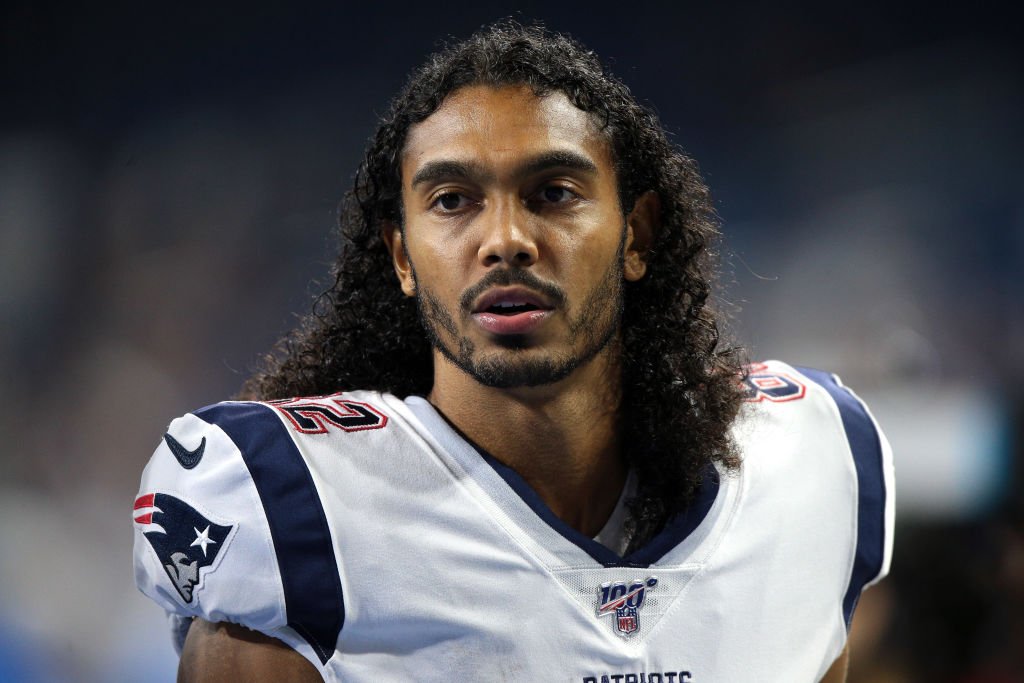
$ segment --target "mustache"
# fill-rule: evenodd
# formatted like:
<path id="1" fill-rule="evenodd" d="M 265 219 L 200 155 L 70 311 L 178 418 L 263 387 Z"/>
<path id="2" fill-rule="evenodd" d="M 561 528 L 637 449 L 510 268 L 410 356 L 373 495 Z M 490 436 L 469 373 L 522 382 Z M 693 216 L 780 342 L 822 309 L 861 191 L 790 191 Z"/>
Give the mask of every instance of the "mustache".
<path id="1" fill-rule="evenodd" d="M 460 306 L 463 311 L 469 312 L 475 300 L 488 289 L 499 286 L 521 285 L 538 292 L 542 294 L 556 306 L 561 307 L 565 306 L 566 296 L 562 289 L 552 283 L 546 282 L 527 270 L 517 268 L 515 269 L 495 270 L 488 273 L 477 283 L 466 289 L 460 298 Z"/>

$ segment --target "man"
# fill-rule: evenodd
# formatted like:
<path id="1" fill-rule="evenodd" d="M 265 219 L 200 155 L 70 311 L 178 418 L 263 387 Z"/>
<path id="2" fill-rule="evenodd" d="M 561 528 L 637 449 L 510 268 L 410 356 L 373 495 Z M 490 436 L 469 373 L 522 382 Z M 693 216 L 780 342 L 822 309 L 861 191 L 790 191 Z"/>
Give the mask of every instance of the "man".
<path id="1" fill-rule="evenodd" d="M 664 683 L 845 680 L 846 634 L 860 590 L 888 572 L 892 527 L 891 464 L 888 446 L 863 406 L 829 375 L 773 362 L 741 368 L 738 352 L 720 345 L 717 318 L 708 303 L 716 225 L 707 192 L 692 161 L 670 146 L 657 120 L 581 46 L 565 37 L 504 21 L 435 56 L 412 76 L 372 141 L 343 213 L 335 284 L 319 301 L 316 311 L 246 387 L 247 401 L 217 404 L 175 420 L 147 468 L 136 504 L 136 576 L 139 587 L 172 614 L 184 642 L 179 680 L 480 680 Z"/>

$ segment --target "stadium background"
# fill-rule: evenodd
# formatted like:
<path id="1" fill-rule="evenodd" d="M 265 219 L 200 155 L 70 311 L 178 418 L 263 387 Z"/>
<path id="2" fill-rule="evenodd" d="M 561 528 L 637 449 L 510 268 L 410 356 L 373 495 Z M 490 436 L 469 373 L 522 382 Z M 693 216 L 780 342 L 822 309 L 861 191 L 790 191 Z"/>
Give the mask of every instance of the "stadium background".
<path id="1" fill-rule="evenodd" d="M 160 611 L 134 591 L 130 566 L 131 510 L 140 471 L 171 417 L 234 393 L 256 358 L 305 311 L 335 247 L 327 235 L 366 139 L 407 72 L 445 36 L 464 36 L 483 23 L 512 13 L 573 34 L 606 58 L 641 99 L 653 104 L 677 142 L 698 158 L 712 188 L 726 233 L 726 298 L 740 306 L 735 333 L 756 355 L 834 370 L 869 401 L 895 446 L 899 488 L 898 538 L 892 577 L 864 597 L 853 637 L 851 681 L 1024 682 L 1024 512 L 1020 466 L 1024 329 L 1024 154 L 1022 56 L 1014 21 L 980 5 L 872 1 L 843 8 L 813 2 L 745 8 L 708 4 L 478 3 L 470 8 L 339 3 L 226 5 L 217 3 L 52 4 L 13 0 L 0 7 L 3 104 L 0 108 L 0 366 L 4 383 L 0 418 L 0 681 L 172 682 L 175 661 Z"/>

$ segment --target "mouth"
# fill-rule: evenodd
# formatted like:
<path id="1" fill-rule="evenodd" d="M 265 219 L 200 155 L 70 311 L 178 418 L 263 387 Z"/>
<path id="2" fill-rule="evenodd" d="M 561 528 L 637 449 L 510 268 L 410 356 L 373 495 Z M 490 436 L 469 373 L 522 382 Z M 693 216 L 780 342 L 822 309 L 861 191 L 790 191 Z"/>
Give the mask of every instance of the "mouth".
<path id="1" fill-rule="evenodd" d="M 543 310 L 531 303 L 502 302 L 488 307 L 482 312 L 504 316 L 511 316 L 535 310 Z"/>
<path id="2" fill-rule="evenodd" d="M 553 308 L 542 295 L 523 288 L 498 288 L 490 290 L 480 297 L 472 309 L 472 318 L 486 331 L 499 335 L 519 335 L 531 333 L 552 314 Z"/>
<path id="3" fill-rule="evenodd" d="M 543 296 L 530 290 L 519 287 L 503 288 L 491 289 L 483 294 L 474 305 L 472 311 L 474 315 L 484 313 L 503 316 L 512 316 L 533 311 L 549 311 L 554 308 Z"/>

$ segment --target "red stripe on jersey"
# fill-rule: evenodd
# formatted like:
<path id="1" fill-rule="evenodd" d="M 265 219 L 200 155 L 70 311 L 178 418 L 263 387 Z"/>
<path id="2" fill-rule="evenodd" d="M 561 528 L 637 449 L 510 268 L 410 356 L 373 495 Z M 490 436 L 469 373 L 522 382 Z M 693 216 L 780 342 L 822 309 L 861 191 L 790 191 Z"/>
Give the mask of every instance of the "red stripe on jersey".
<path id="1" fill-rule="evenodd" d="M 154 507 L 155 494 L 147 494 L 137 498 L 134 504 L 134 510 L 147 507 Z"/>
<path id="2" fill-rule="evenodd" d="M 134 518 L 134 521 L 140 524 L 148 524 L 152 523 L 152 513 L 147 513 L 140 516 Z"/>

